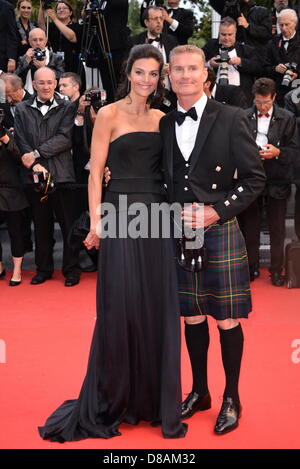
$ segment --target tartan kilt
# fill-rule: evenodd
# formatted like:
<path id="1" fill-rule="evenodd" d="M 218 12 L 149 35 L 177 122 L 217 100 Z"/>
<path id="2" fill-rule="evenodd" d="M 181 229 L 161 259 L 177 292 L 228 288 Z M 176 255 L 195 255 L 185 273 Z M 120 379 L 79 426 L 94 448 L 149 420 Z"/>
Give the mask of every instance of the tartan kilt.
<path id="1" fill-rule="evenodd" d="M 181 316 L 210 315 L 217 320 L 222 320 L 230 318 L 247 318 L 252 306 L 251 299 L 248 262 L 245 242 L 235 217 L 221 225 L 217 224 L 211 226 L 204 235 L 204 243 L 208 256 L 208 263 L 204 270 L 197 273 L 187 272 L 177 264 L 179 295 Z"/>

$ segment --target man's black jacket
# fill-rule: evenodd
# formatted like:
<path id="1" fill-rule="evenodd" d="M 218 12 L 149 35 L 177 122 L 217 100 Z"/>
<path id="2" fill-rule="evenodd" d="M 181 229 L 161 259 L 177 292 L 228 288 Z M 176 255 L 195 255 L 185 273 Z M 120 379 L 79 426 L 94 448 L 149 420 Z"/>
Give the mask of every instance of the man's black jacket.
<path id="1" fill-rule="evenodd" d="M 75 178 L 71 152 L 72 144 L 72 133 L 76 109 L 75 105 L 62 99 L 55 92 L 55 100 L 58 105 L 52 108 L 43 116 L 39 109 L 35 105 L 35 97 L 20 103 L 16 106 L 15 119 L 15 139 L 22 155 L 37 149 L 41 156 L 41 163 L 53 176 L 56 183 L 65 182 L 74 182 Z M 25 182 L 28 182 L 28 171 L 23 171 Z"/>
<path id="2" fill-rule="evenodd" d="M 237 56 L 241 58 L 241 65 L 237 69 L 240 74 L 240 86 L 246 97 L 249 107 L 252 103 L 253 98 L 251 90 L 256 76 L 260 75 L 261 69 L 261 63 L 255 52 L 254 48 L 245 44 L 237 43 L 235 45 Z M 219 39 L 210 39 L 203 48 L 204 53 L 207 61 L 209 61 L 212 57 L 216 57 L 219 53 Z"/>
<path id="3" fill-rule="evenodd" d="M 279 199 L 286 198 L 290 192 L 290 183 L 293 177 L 293 168 L 298 156 L 299 151 L 296 120 L 294 115 L 288 111 L 279 107 L 278 105 L 274 104 L 271 120 L 268 133 L 268 142 L 280 149 L 280 153 L 279 157 L 270 159 L 265 159 L 263 163 L 267 178 L 267 188 L 268 194 L 275 198 Z M 250 129 L 254 138 L 256 138 L 257 130 L 257 114 L 255 105 L 245 111 L 249 121 Z M 286 183 L 280 184 L 272 183 L 272 181 L 286 181 Z"/>

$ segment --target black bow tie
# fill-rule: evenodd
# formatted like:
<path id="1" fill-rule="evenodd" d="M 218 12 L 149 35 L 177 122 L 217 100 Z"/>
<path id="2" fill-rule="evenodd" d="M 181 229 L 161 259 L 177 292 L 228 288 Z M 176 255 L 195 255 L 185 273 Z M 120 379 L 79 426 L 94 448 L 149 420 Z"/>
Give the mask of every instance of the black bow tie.
<path id="1" fill-rule="evenodd" d="M 36 100 L 37 107 L 40 108 L 45 105 L 46 106 L 50 107 L 52 105 L 53 101 L 49 100 L 45 101 L 47 102 L 42 102 L 38 100 Z"/>
<path id="2" fill-rule="evenodd" d="M 161 40 L 160 36 L 155 37 L 157 38 L 148 38 L 148 43 L 151 44 L 156 41 L 159 42 L 161 42 Z"/>
<path id="3" fill-rule="evenodd" d="M 167 11 L 168 15 L 169 14 L 174 12 L 174 9 L 172 8 L 168 8 Z"/>
<path id="4" fill-rule="evenodd" d="M 197 114 L 195 107 L 192 107 L 190 110 L 185 113 L 180 111 L 177 111 L 175 116 L 177 124 L 180 126 L 185 120 L 186 117 L 188 116 L 192 118 L 192 119 L 196 121 L 198 117 Z"/>

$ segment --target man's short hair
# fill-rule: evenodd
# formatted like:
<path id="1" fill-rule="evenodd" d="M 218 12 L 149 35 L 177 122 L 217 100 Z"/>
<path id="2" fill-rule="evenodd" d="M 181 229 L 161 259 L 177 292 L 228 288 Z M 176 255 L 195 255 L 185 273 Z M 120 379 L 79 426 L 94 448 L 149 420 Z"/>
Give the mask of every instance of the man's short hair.
<path id="1" fill-rule="evenodd" d="M 4 73 L 1 75 L 1 79 L 6 83 L 9 83 L 13 91 L 16 91 L 20 89 L 23 89 L 23 83 L 21 78 L 17 75 L 10 73 Z"/>
<path id="2" fill-rule="evenodd" d="M 223 18 L 222 18 L 220 22 L 220 26 L 229 26 L 233 25 L 236 29 L 237 28 L 237 24 L 235 20 L 232 18 L 228 16 Z"/>
<path id="3" fill-rule="evenodd" d="M 297 14 L 294 9 L 289 8 L 282 10 L 279 14 L 277 20 L 280 21 L 280 19 L 284 16 L 290 16 L 294 21 L 296 25 L 298 22 L 298 18 Z"/>
<path id="4" fill-rule="evenodd" d="M 169 57 L 169 62 L 171 62 L 172 58 L 176 55 L 182 54 L 185 53 L 189 53 L 198 54 L 201 58 L 204 66 L 205 62 L 205 56 L 203 50 L 198 47 L 192 44 L 185 44 L 187 45 L 183 45 L 177 46 L 171 50 Z"/>
<path id="5" fill-rule="evenodd" d="M 73 84 L 77 84 L 79 87 L 80 90 L 82 86 L 82 82 L 80 76 L 78 74 L 71 72 L 66 72 L 62 74 L 61 75 L 59 79 L 59 80 L 63 78 L 70 78 L 73 83 Z"/>
<path id="6" fill-rule="evenodd" d="M 273 97 L 276 93 L 276 85 L 274 81 L 272 79 L 263 77 L 258 79 L 254 82 L 252 89 L 252 92 L 254 96 L 258 94 L 262 96 L 266 96 L 270 95 Z"/>
<path id="7" fill-rule="evenodd" d="M 160 7 L 153 5 L 154 6 L 150 6 L 145 9 L 142 15 L 142 19 L 143 25 L 145 20 L 149 20 L 149 10 L 153 9 L 154 10 L 161 12 L 161 7 Z"/>

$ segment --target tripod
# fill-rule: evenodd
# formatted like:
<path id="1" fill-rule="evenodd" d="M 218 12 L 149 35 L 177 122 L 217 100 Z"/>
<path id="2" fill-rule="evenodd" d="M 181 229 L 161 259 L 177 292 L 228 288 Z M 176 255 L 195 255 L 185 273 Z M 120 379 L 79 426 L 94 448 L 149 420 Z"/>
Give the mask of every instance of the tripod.
<path id="1" fill-rule="evenodd" d="M 91 53 L 91 47 L 97 45 L 102 57 L 106 63 L 109 74 L 110 81 L 113 94 L 115 94 L 117 85 L 115 73 L 112 60 L 112 54 L 111 54 L 109 41 L 107 33 L 105 18 L 102 12 L 105 8 L 106 2 L 92 2 L 92 7 L 88 8 L 85 8 L 85 15 L 83 29 L 83 34 L 81 48 L 79 69 L 77 73 L 81 76 L 83 69 L 83 63 L 86 62 Z M 94 88 L 94 78 L 92 74 L 92 85 Z M 99 82 L 97 84 L 99 88 Z"/>

